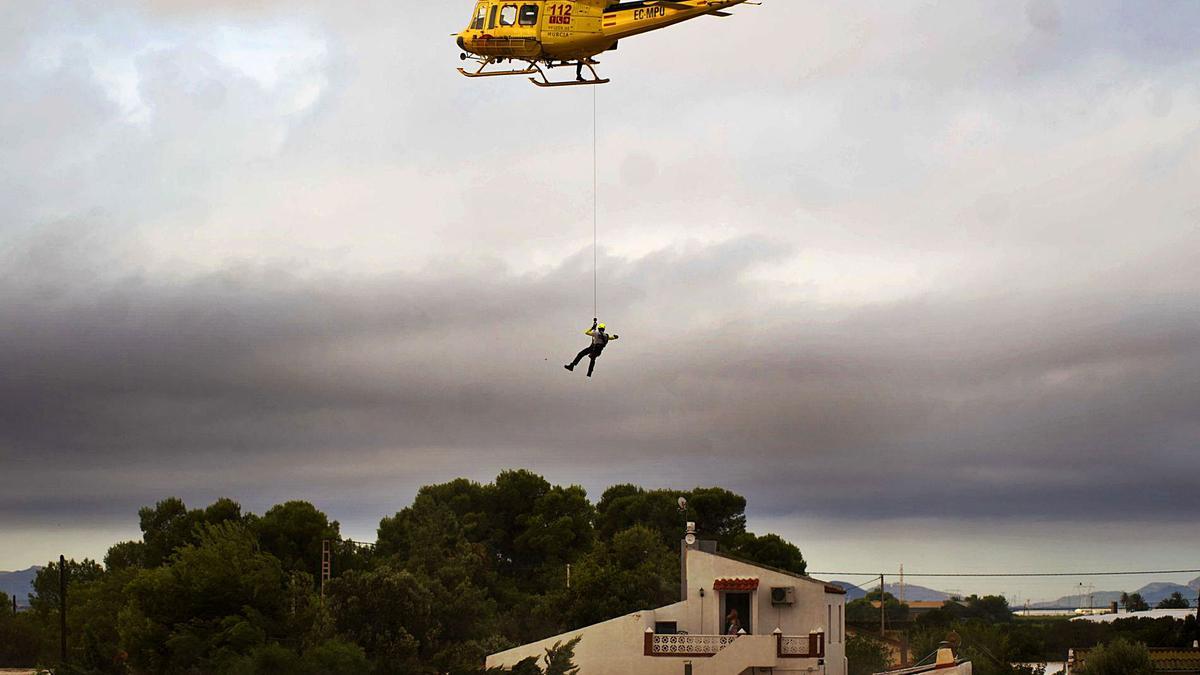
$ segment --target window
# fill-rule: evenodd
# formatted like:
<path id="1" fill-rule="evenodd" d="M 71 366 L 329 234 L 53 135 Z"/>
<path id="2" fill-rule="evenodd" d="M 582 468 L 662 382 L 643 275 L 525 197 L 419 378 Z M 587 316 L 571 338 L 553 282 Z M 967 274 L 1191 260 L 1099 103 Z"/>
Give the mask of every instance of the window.
<path id="1" fill-rule="evenodd" d="M 512 26 L 516 24 L 517 19 L 518 9 L 516 5 L 504 5 L 500 11 L 500 26 Z"/>
<path id="2" fill-rule="evenodd" d="M 843 613 L 843 606 L 839 604 L 838 607 L 838 641 L 841 642 L 845 640 L 845 629 Z"/>
<path id="3" fill-rule="evenodd" d="M 828 604 L 828 621 L 826 631 L 827 637 L 830 642 L 832 642 L 835 636 L 833 626 L 833 606 Z"/>
<path id="4" fill-rule="evenodd" d="M 537 5 L 532 5 L 528 4 L 522 6 L 520 12 L 520 17 L 519 22 L 521 26 L 536 26 L 538 19 L 539 9 Z"/>
<path id="5" fill-rule="evenodd" d="M 494 29 L 497 24 L 497 18 L 499 7 L 498 5 L 493 5 L 491 9 L 490 17 L 489 22 L 489 29 Z"/>
<path id="6" fill-rule="evenodd" d="M 485 25 L 487 15 L 488 7 L 486 3 L 480 3 L 477 9 L 475 18 L 470 27 L 474 30 L 483 30 Z"/>

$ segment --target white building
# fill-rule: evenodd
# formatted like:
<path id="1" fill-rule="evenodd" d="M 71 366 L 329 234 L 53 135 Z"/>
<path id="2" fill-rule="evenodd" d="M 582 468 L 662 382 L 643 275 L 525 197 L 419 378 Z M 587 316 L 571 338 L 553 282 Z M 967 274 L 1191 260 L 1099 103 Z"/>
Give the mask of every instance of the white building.
<path id="1" fill-rule="evenodd" d="M 1144 618 L 1153 619 L 1170 618 L 1182 621 L 1197 614 L 1197 609 L 1160 609 L 1132 612 L 1122 609 L 1115 613 L 1109 613 L 1097 615 L 1083 616 L 1073 619 L 1073 621 L 1082 621 L 1098 623 L 1112 623 L 1119 620 L 1135 618 Z"/>
<path id="2" fill-rule="evenodd" d="M 575 652 L 581 675 L 754 675 L 761 673 L 820 673 L 824 675 L 845 675 L 845 593 L 841 588 L 812 578 L 748 563 L 718 554 L 713 545 L 693 541 L 683 547 L 683 601 L 663 608 L 645 610 L 488 657 L 486 666 L 510 669 L 527 657 L 541 658 L 547 648 L 581 637 Z M 731 635 L 726 619 L 736 609 L 743 634 Z"/>

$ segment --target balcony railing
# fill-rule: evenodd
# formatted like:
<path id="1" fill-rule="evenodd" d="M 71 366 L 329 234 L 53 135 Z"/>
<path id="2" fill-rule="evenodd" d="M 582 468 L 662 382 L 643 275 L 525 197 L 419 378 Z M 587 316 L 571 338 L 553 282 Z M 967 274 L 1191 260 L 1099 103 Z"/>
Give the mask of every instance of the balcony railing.
<path id="1" fill-rule="evenodd" d="M 657 657 L 693 657 L 697 658 L 712 657 L 733 643 L 739 636 L 692 635 L 684 634 L 674 634 L 658 635 L 648 631 L 645 636 L 645 655 Z"/>
<path id="2" fill-rule="evenodd" d="M 656 634 L 648 628 L 645 634 L 644 655 L 651 657 L 671 657 L 702 658 L 714 656 L 734 643 L 740 636 L 695 635 L 685 634 Z M 825 637 L 823 632 L 814 632 L 806 636 L 785 636 L 777 630 L 773 635 L 776 640 L 777 658 L 810 658 L 819 659 L 825 657 Z"/>
<path id="3" fill-rule="evenodd" d="M 782 658 L 815 658 L 820 659 L 825 657 L 825 636 L 823 632 L 813 632 L 806 636 L 785 636 L 778 632 L 776 634 L 778 644 L 777 649 L 777 657 Z"/>

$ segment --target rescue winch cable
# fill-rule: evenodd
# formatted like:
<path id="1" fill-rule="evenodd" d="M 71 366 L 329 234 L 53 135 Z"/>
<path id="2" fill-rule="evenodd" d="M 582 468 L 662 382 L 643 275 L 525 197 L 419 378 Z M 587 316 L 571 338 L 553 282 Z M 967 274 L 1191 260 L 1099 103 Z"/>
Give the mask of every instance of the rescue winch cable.
<path id="1" fill-rule="evenodd" d="M 593 285 L 594 317 L 599 317 L 598 308 L 598 167 L 597 138 L 598 134 L 597 95 L 597 87 L 591 87 L 593 95 L 593 151 L 592 155 L 593 163 Z"/>

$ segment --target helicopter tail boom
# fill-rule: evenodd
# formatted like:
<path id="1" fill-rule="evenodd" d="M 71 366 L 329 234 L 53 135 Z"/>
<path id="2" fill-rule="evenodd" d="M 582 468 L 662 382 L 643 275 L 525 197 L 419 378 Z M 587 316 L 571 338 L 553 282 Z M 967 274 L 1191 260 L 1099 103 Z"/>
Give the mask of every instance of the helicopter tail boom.
<path id="1" fill-rule="evenodd" d="M 698 17 L 708 15 L 727 17 L 732 15 L 726 9 L 743 3 L 748 0 L 644 0 L 637 2 L 627 2 L 610 6 L 603 16 L 602 29 L 605 37 L 620 39 L 660 29 Z"/>

